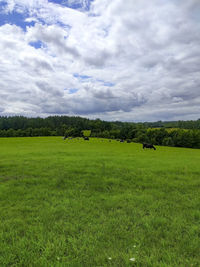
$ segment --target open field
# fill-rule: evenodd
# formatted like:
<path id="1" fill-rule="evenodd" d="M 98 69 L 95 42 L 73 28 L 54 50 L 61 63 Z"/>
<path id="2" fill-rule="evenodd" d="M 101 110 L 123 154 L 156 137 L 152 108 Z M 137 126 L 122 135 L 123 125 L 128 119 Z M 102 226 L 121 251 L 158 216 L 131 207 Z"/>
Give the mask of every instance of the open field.
<path id="1" fill-rule="evenodd" d="M 200 150 L 179 148 L 157 147 L 157 150 L 143 150 L 140 144 L 130 144 L 113 141 L 94 139 L 89 141 L 77 140 L 64 140 L 60 137 L 44 137 L 30 138 L 0 138 L 0 266 L 115 266 L 174 266 L 200 266 Z"/>

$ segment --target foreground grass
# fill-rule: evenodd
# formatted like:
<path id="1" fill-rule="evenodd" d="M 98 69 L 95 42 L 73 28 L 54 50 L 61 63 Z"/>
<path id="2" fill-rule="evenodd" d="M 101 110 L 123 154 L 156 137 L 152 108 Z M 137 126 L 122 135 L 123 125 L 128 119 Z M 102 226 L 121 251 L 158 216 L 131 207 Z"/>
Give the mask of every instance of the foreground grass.
<path id="1" fill-rule="evenodd" d="M 44 138 L 0 138 L 0 266 L 169 266 L 200 266 L 200 172 L 200 150 L 160 147 L 155 151 L 143 150 L 139 144 L 125 144 L 114 141 L 110 142 L 93 139 L 89 141 L 77 140 L 64 141 L 59 137 Z"/>

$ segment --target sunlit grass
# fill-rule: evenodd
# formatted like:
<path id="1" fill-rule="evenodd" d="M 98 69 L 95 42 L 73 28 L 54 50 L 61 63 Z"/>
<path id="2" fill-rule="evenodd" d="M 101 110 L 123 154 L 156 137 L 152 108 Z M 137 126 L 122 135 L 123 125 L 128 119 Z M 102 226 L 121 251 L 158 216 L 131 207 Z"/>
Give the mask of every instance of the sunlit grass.
<path id="1" fill-rule="evenodd" d="M 157 147 L 157 150 L 143 150 L 140 144 L 130 144 L 98 139 L 93 139 L 89 141 L 77 140 L 69 140 L 63 141 L 61 137 L 47 137 L 43 138 L 0 138 L 0 145 L 0 245 L 0 266 L 200 266 L 200 209 L 200 187 L 200 150 L 177 148 Z"/>

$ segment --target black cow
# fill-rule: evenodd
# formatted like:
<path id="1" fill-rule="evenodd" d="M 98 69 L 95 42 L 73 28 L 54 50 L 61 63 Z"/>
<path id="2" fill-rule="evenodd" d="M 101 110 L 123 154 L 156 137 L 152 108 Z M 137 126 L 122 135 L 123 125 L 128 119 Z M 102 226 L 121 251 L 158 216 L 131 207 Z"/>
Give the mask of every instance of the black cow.
<path id="1" fill-rule="evenodd" d="M 151 144 L 149 144 L 143 143 L 143 150 L 144 148 L 148 148 L 152 149 L 152 147 L 155 151 L 157 149 Z"/>
<path id="2" fill-rule="evenodd" d="M 89 137 L 84 137 L 84 141 L 85 140 L 89 141 Z"/>

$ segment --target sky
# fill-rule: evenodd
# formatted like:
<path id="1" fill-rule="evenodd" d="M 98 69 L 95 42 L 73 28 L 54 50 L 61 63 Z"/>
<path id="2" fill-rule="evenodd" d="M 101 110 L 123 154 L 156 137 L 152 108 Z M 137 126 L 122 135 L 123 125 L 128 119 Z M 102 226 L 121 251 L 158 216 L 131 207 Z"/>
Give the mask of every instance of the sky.
<path id="1" fill-rule="evenodd" d="M 21 115 L 33 117 L 39 116 L 44 117 L 54 115 L 80 116 L 93 119 L 98 118 L 109 121 L 123 121 L 194 120 L 200 118 L 200 0 L 60 0 L 0 0 L 0 116 L 6 116 Z"/>

